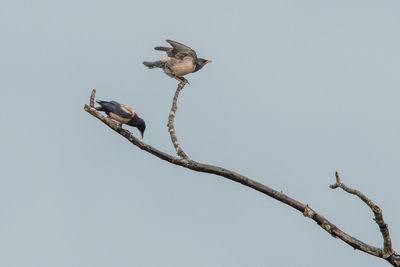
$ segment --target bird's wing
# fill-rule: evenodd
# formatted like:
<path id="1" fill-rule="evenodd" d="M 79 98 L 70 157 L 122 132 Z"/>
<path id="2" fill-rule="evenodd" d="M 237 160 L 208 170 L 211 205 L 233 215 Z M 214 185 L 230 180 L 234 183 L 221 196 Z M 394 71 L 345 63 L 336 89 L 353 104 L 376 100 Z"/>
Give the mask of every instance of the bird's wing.
<path id="1" fill-rule="evenodd" d="M 135 110 L 134 110 L 128 106 L 121 104 L 121 106 L 120 106 L 122 110 L 130 114 L 130 117 L 132 117 L 136 114 Z"/>
<path id="2" fill-rule="evenodd" d="M 124 106 L 115 101 L 111 101 L 112 105 L 112 109 L 111 112 L 123 118 L 130 118 L 133 116 L 130 113 L 125 110 L 122 106 Z"/>
<path id="3" fill-rule="evenodd" d="M 170 47 L 166 47 L 158 46 L 154 48 L 155 50 L 160 51 L 166 51 L 168 54 L 168 50 L 169 51 L 173 49 Z"/>
<path id="4" fill-rule="evenodd" d="M 165 40 L 177 51 L 187 51 L 192 50 L 191 48 L 181 43 L 175 41 L 169 40 Z"/>
<path id="5" fill-rule="evenodd" d="M 130 113 L 121 108 L 121 106 L 118 102 L 114 101 L 97 101 L 104 109 L 107 113 L 113 113 L 123 118 L 131 118 L 132 116 Z"/>
<path id="6" fill-rule="evenodd" d="M 158 51 L 165 51 L 167 53 L 168 57 L 175 57 L 176 53 L 176 51 L 174 51 L 174 49 L 170 47 L 163 47 L 160 46 L 153 48 Z"/>
<path id="7" fill-rule="evenodd" d="M 185 57 L 189 56 L 196 60 L 197 58 L 196 52 L 194 50 L 187 46 L 178 42 L 170 40 L 166 40 L 173 48 L 172 50 L 168 50 L 167 52 L 168 56 L 177 58 L 178 59 L 182 59 Z"/>

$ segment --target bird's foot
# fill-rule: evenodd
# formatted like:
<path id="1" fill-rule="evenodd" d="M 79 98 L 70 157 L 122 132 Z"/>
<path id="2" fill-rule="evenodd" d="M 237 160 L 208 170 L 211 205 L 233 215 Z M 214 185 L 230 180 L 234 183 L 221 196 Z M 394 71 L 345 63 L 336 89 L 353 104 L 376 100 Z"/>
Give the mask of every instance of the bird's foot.
<path id="1" fill-rule="evenodd" d="M 181 83 L 178 83 L 182 86 L 185 86 L 186 84 L 190 84 L 188 80 L 186 78 L 182 77 L 176 77 L 176 79 Z"/>

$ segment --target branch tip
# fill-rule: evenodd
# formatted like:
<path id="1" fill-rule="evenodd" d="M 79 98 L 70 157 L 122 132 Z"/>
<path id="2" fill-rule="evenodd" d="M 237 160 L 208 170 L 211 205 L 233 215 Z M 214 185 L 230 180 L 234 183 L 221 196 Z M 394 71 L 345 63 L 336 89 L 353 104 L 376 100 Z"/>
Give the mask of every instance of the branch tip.
<path id="1" fill-rule="evenodd" d="M 91 95 L 90 98 L 90 102 L 89 102 L 91 107 L 94 107 L 94 102 L 96 91 L 96 89 L 92 89 Z"/>
<path id="2" fill-rule="evenodd" d="M 341 183 L 341 182 L 338 172 L 336 171 L 335 173 L 336 183 L 329 186 L 331 189 L 335 189 L 339 187 L 340 187 Z"/>

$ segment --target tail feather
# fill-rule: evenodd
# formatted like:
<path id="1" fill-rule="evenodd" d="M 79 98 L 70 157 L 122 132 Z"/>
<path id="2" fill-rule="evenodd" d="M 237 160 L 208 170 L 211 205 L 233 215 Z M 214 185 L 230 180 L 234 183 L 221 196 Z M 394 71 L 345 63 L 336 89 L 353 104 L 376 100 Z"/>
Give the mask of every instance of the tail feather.
<path id="1" fill-rule="evenodd" d="M 101 106 L 97 107 L 96 106 L 96 110 L 101 111 L 106 111 L 105 106 L 103 106 L 109 102 L 106 101 L 95 101 Z"/>
<path id="2" fill-rule="evenodd" d="M 144 61 L 143 64 L 149 68 L 151 69 L 154 68 L 160 68 L 164 65 L 163 64 L 161 61 L 149 62 Z"/>

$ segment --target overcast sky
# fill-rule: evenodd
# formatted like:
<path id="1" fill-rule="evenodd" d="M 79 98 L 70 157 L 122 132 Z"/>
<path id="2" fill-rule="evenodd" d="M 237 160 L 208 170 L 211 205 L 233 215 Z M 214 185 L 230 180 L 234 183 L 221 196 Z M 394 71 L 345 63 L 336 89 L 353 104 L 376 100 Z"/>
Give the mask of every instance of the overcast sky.
<path id="1" fill-rule="evenodd" d="M 182 146 L 191 159 L 231 169 L 266 184 L 310 206 L 348 233 L 374 246 L 382 247 L 382 239 L 372 213 L 360 200 L 339 190 L 333 191 L 327 187 L 334 182 L 334 171 L 340 171 L 344 184 L 362 191 L 383 209 L 385 221 L 389 224 L 394 248 L 400 250 L 399 176 L 400 140 L 399 72 L 400 52 L 400 1 L 330 1 L 177 1 L 17 1 L 5 0 L 0 3 L 0 97 L 2 101 L 0 144 L 0 267 L 161 266 L 165 267 L 322 266 L 390 266 L 385 261 L 354 250 L 340 240 L 332 238 L 312 221 L 293 209 L 257 192 L 216 176 L 197 173 L 169 164 L 138 149 L 83 110 L 93 87 L 97 89 L 97 99 L 118 101 L 134 108 L 147 123 L 144 141 L 168 153 L 175 154 L 166 126 L 171 102 L 177 82 L 156 69 L 148 70 L 140 62 L 162 58 L 165 54 L 153 50 L 154 46 L 165 45 L 165 39 L 177 40 L 194 48 L 199 56 L 214 61 L 198 72 L 187 76 L 191 83 L 182 91 L 176 116 L 175 128 Z"/>

